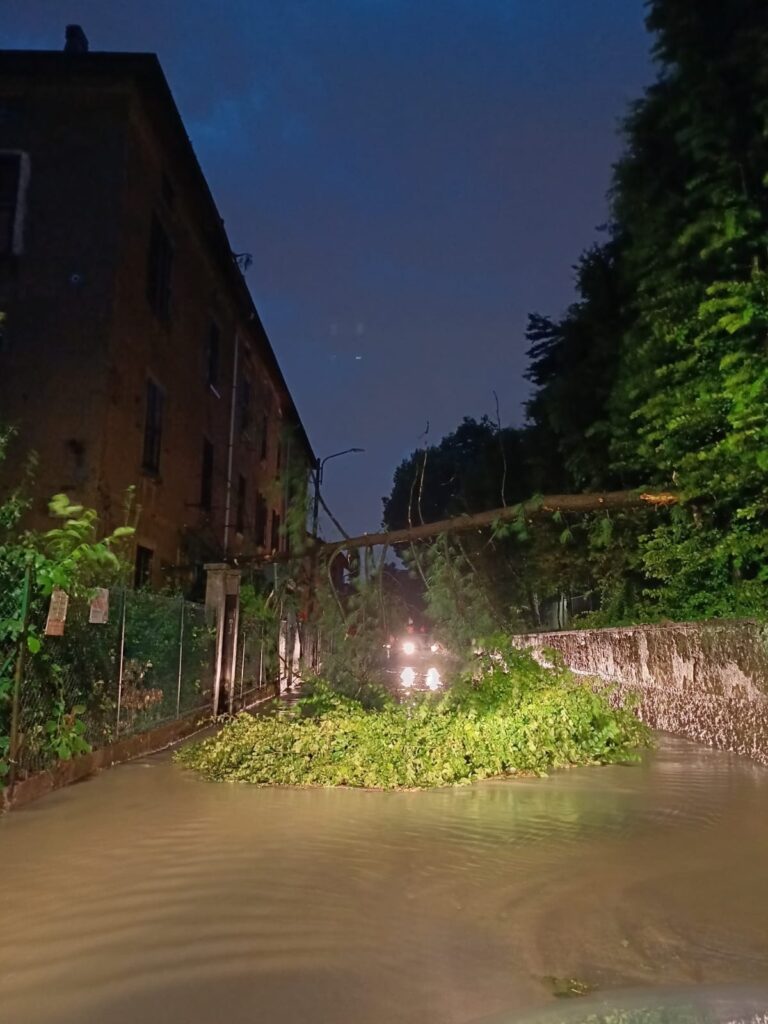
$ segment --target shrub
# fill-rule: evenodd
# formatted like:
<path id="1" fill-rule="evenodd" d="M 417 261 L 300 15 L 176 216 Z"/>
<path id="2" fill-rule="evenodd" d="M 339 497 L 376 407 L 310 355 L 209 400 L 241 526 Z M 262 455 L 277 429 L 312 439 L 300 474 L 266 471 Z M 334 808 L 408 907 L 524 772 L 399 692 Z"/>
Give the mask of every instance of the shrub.
<path id="1" fill-rule="evenodd" d="M 498 649 L 494 655 L 480 657 L 477 670 L 466 675 L 445 697 L 423 696 L 400 705 L 390 698 L 372 709 L 317 683 L 310 699 L 283 715 L 255 717 L 242 713 L 227 723 L 217 735 L 177 752 L 177 760 L 211 780 L 230 780 L 258 784 L 374 787 L 388 789 L 442 786 L 519 773 L 544 773 L 549 769 L 569 765 L 610 763 L 634 759 L 638 747 L 648 744 L 648 732 L 629 709 L 611 708 L 606 691 L 596 692 L 562 668 L 544 669 L 525 652 Z"/>

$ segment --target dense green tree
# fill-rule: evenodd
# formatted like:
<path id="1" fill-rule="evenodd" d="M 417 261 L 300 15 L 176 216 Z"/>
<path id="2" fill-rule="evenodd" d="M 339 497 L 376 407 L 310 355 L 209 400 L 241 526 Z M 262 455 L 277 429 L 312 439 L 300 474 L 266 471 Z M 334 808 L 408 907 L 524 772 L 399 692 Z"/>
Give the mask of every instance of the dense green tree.
<path id="1" fill-rule="evenodd" d="M 439 540 L 429 545 L 401 545 L 398 552 L 423 590 L 423 600 L 434 622 L 447 626 L 447 635 L 455 636 L 511 627 L 528 628 L 542 624 L 542 607 L 562 594 L 582 595 L 593 587 L 587 554 L 591 544 L 584 530 L 575 532 L 561 515 L 540 521 L 534 528 L 521 516 L 506 526 Z M 392 494 L 384 500 L 384 523 L 392 529 L 515 504 L 538 492 L 547 472 L 541 443 L 547 440 L 545 432 L 498 427 L 485 417 L 479 421 L 467 418 L 437 444 L 414 451 L 396 470 Z"/>
<path id="2" fill-rule="evenodd" d="M 434 521 L 448 516 L 481 511 L 513 503 L 529 496 L 531 492 L 527 433 L 513 428 L 500 428 L 484 416 L 480 421 L 466 416 L 461 424 L 437 444 L 415 450 L 396 470 L 391 494 L 384 499 L 384 523 L 387 528 L 395 529 L 422 522 Z"/>
<path id="3" fill-rule="evenodd" d="M 687 0 L 655 0 L 649 7 L 648 25 L 656 34 L 655 54 L 662 68 L 657 82 L 630 114 L 627 124 L 628 152 L 617 167 L 613 199 L 617 229 L 622 233 L 625 273 L 634 286 L 636 319 L 625 340 L 625 356 L 615 393 L 632 407 L 632 429 L 615 430 L 613 464 L 633 466 L 654 482 L 677 484 L 687 504 L 644 540 L 645 569 L 662 584 L 655 597 L 660 607 L 678 615 L 725 614 L 757 610 L 764 604 L 768 582 L 768 457 L 768 412 L 766 247 L 768 227 L 768 4 L 754 0 L 729 0 L 728 4 Z"/>
<path id="4" fill-rule="evenodd" d="M 528 414 L 532 423 L 530 448 L 534 475 L 542 492 L 558 492 L 564 490 L 592 490 L 627 486 L 635 483 L 634 474 L 615 471 L 609 461 L 610 440 L 609 403 L 618 370 L 622 339 L 628 324 L 627 303 L 617 261 L 617 243 L 611 241 L 586 251 L 576 269 L 578 299 L 558 321 L 536 314 L 530 316 L 528 330 L 530 367 L 527 375 L 537 389 L 528 404 Z"/>
<path id="5" fill-rule="evenodd" d="M 677 486 L 685 503 L 655 526 L 638 532 L 638 566 L 646 578 L 646 611 L 678 616 L 743 613 L 764 607 L 768 589 L 768 350 L 768 60 L 768 4 L 761 0 L 653 0 L 648 6 L 648 27 L 654 34 L 659 77 L 632 109 L 625 123 L 626 149 L 614 172 L 611 241 L 604 251 L 613 288 L 597 289 L 594 274 L 583 274 L 601 251 L 586 254 L 578 276 L 579 299 L 560 322 L 532 320 L 532 379 L 539 389 L 529 407 L 535 430 L 548 432 L 571 485 L 590 488 L 603 481 Z"/>

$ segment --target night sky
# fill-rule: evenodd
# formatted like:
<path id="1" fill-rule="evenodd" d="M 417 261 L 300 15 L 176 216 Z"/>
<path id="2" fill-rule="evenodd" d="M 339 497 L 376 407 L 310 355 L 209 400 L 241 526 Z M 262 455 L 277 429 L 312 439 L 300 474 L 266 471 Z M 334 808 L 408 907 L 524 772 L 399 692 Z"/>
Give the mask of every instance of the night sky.
<path id="1" fill-rule="evenodd" d="M 498 391 L 504 423 L 520 424 L 526 391 L 524 330 L 528 311 L 558 313 L 572 298 L 572 264 L 606 218 L 606 188 L 618 148 L 617 121 L 651 76 L 641 0 L 66 0 L 0 0 L 0 46 L 61 49 L 66 22 L 82 23 L 93 49 L 154 51 L 158 54 L 236 251 L 253 253 L 247 279 L 318 456 L 356 445 L 367 453 L 336 460 L 326 470 L 325 495 L 348 531 L 375 530 L 395 467 L 421 440 L 428 420 L 430 440 L 437 441 L 466 415 L 495 414 L 493 390 Z"/>

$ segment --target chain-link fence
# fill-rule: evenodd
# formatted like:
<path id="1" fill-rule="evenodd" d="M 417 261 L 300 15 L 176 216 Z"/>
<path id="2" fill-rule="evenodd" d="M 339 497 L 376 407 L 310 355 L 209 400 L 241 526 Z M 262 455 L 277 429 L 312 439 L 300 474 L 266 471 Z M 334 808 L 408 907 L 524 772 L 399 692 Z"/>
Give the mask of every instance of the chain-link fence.
<path id="1" fill-rule="evenodd" d="M 289 689 L 297 689 L 306 674 L 311 674 L 318 661 L 318 631 L 315 625 L 300 621 L 291 611 L 268 621 L 255 621 L 246 615 L 240 616 L 234 669 L 233 706 L 242 708 L 259 699 L 266 687 L 274 687 L 280 694 Z"/>
<path id="2" fill-rule="evenodd" d="M 0 578 L 0 787 L 11 770 L 11 755 L 18 748 L 19 725 L 19 697 L 26 650 L 24 636 L 28 617 L 31 591 L 31 574 L 29 570 L 21 574 L 10 575 L 6 578 Z"/>
<path id="3" fill-rule="evenodd" d="M 317 628 L 300 622 L 294 612 L 265 620 L 237 614 L 237 601 L 217 622 L 216 614 L 207 617 L 205 607 L 174 596 L 121 588 L 100 592 L 98 615 L 86 599 L 70 599 L 56 630 L 45 629 L 55 601 L 35 591 L 25 576 L 23 586 L 0 594 L 0 746 L 0 781 L 19 780 L 67 759 L 183 717 L 200 709 L 222 714 L 249 707 L 277 691 L 295 690 L 318 660 Z"/>
<path id="4" fill-rule="evenodd" d="M 244 626 L 240 629 L 235 670 L 235 684 L 234 691 L 239 707 L 246 707 L 251 699 L 258 696 L 258 692 L 274 680 L 277 673 L 277 645 L 271 631 L 264 626 Z"/>
<path id="5" fill-rule="evenodd" d="M 23 661 L 18 707 L 18 729 L 10 755 L 17 778 L 50 767 L 54 762 L 150 729 L 211 705 L 215 640 L 213 631 L 206 623 L 204 607 L 177 597 L 122 589 L 110 592 L 107 621 L 92 622 L 89 603 L 71 601 L 62 636 L 42 636 L 40 650 L 31 652 Z"/>

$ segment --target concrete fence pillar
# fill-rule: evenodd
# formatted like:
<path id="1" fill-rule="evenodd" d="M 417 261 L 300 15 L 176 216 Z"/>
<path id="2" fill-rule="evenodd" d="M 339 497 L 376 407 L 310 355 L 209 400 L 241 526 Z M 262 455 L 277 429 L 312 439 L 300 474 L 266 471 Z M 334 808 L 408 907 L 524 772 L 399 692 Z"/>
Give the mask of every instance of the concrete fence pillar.
<path id="1" fill-rule="evenodd" d="M 214 718 L 225 711 L 231 714 L 234 708 L 239 618 L 239 602 L 241 571 L 224 563 L 205 564 L 206 576 L 206 594 L 205 599 L 206 617 L 209 624 L 215 628 L 215 643 L 212 710 Z"/>

